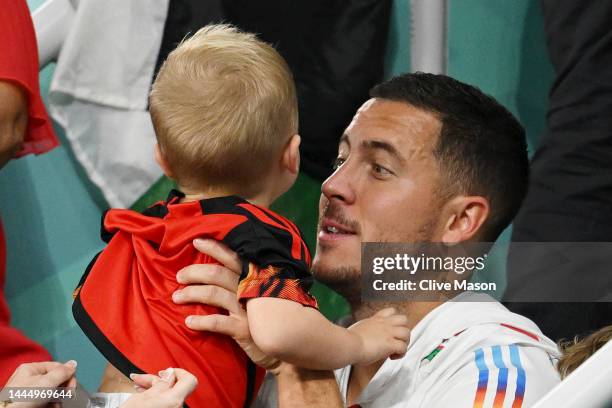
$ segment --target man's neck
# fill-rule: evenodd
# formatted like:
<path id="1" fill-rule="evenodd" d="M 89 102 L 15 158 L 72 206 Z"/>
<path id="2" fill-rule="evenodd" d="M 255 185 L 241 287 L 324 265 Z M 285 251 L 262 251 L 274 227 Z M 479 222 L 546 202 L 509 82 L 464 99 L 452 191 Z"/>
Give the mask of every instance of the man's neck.
<path id="1" fill-rule="evenodd" d="M 392 307 L 400 314 L 403 314 L 408 317 L 408 326 L 411 330 L 417 324 L 431 311 L 443 303 L 444 301 L 421 301 L 417 302 L 405 302 L 401 303 L 395 302 L 363 302 L 351 305 L 353 318 L 357 321 L 370 317 L 381 310 Z"/>
<path id="2" fill-rule="evenodd" d="M 414 328 L 428 313 L 444 302 L 436 301 L 434 302 L 409 302 L 396 304 L 380 302 L 372 303 L 362 303 L 358 305 L 352 305 L 353 309 L 353 318 L 357 321 L 370 317 L 380 310 L 389 307 L 394 307 L 398 312 L 407 316 L 409 321 L 408 325 L 410 329 Z M 350 374 L 347 391 L 347 407 L 357 403 L 361 394 L 383 364 L 385 360 L 383 360 L 367 365 L 353 365 Z"/>

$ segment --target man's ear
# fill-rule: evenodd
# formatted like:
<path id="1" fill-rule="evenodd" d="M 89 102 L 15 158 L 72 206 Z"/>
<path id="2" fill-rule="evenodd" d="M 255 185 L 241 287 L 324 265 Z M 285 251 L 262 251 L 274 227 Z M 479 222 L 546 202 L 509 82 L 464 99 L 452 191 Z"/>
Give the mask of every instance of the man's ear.
<path id="1" fill-rule="evenodd" d="M 482 227 L 488 218 L 490 213 L 490 207 L 487 199 L 480 196 L 459 196 L 452 199 L 447 204 L 445 213 L 448 215 L 446 224 L 444 228 L 441 241 L 445 243 L 456 243 L 470 240 L 480 233 Z"/>
<path id="2" fill-rule="evenodd" d="M 296 134 L 289 139 L 284 148 L 281 159 L 281 165 L 291 173 L 296 175 L 299 171 L 300 161 L 300 153 L 299 148 L 301 141 L 300 135 Z"/>
<path id="3" fill-rule="evenodd" d="M 174 174 L 171 169 L 167 162 L 159 144 L 157 142 L 155 145 L 155 157 L 156 161 L 166 176 L 172 179 L 174 179 Z"/>

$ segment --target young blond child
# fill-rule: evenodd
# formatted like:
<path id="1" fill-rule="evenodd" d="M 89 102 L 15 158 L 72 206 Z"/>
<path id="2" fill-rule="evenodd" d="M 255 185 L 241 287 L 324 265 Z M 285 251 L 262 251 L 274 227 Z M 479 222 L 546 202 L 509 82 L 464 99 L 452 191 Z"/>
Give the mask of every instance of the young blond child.
<path id="1" fill-rule="evenodd" d="M 247 406 L 256 394 L 262 375 L 229 336 L 191 331 L 183 322 L 188 315 L 225 313 L 217 308 L 204 305 L 174 305 L 170 296 L 181 287 L 176 281 L 176 272 L 189 264 L 216 262 L 195 250 L 191 241 L 202 236 L 220 240 L 239 254 L 244 266 L 237 296 L 246 308 L 253 340 L 265 354 L 302 367 L 327 370 L 377 361 L 405 351 L 409 333 L 404 315 L 378 315 L 348 329 L 332 324 L 317 309 L 315 300 L 308 292 L 312 282 L 309 272 L 310 254 L 296 226 L 267 207 L 294 184 L 300 166 L 297 100 L 292 76 L 284 60 L 271 46 L 228 25 L 207 26 L 180 44 L 167 58 L 155 80 L 150 97 L 150 110 L 157 138 L 156 158 L 164 173 L 179 185 L 166 201 L 158 203 L 141 214 L 126 210 L 109 210 L 103 218 L 102 237 L 109 245 L 92 261 L 75 292 L 74 315 L 83 330 L 113 366 L 125 375 L 134 372 L 156 373 L 166 367 L 181 367 L 197 375 L 200 385 L 186 402 L 193 406 L 222 407 Z"/>

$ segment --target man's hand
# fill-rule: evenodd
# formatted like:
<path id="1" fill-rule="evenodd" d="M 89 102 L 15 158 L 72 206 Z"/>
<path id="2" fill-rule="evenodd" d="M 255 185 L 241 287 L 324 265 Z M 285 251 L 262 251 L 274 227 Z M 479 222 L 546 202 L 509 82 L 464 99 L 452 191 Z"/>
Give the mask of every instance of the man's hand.
<path id="1" fill-rule="evenodd" d="M 17 368 L 9 379 L 5 387 L 16 387 L 20 388 L 31 387 L 36 387 L 53 388 L 62 386 L 69 387 L 76 387 L 77 384 L 75 376 L 77 363 L 73 359 L 63 364 L 58 362 L 39 362 L 22 364 Z M 46 401 L 42 400 L 39 402 L 24 402 L 14 403 L 9 406 L 19 408 L 31 408 L 46 405 Z"/>
<path id="2" fill-rule="evenodd" d="M 388 308 L 380 311 L 371 317 L 360 321 L 351 326 L 349 330 L 357 335 L 361 338 L 362 353 L 359 364 L 369 364 L 390 357 L 394 359 L 402 357 L 406 352 L 408 343 L 410 336 L 410 330 L 408 326 L 408 320 L 405 315 L 397 314 L 394 308 Z"/>
<path id="3" fill-rule="evenodd" d="M 132 374 L 130 377 L 139 388 L 139 393 L 132 396 L 124 403 L 119 408 L 178 408 L 183 407 L 184 401 L 193 391 L 197 385 L 197 380 L 195 376 L 185 370 L 177 368 L 170 368 L 161 371 L 159 376 L 144 374 Z"/>
<path id="4" fill-rule="evenodd" d="M 321 371 L 303 370 L 267 356 L 255 345 L 251 337 L 246 313 L 238 302 L 236 295 L 241 267 L 241 263 L 236 253 L 215 240 L 195 240 L 194 245 L 199 251 L 208 255 L 219 261 L 223 265 L 190 265 L 177 273 L 177 282 L 189 285 L 173 296 L 174 303 L 185 303 L 196 302 L 218 306 L 229 311 L 229 315 L 190 316 L 186 323 L 191 329 L 211 331 L 231 336 L 255 363 L 276 375 L 279 383 L 279 406 L 296 408 L 301 407 L 323 407 L 327 408 L 343 406 L 335 377 L 331 371 Z M 137 384 L 142 385 L 134 378 Z"/>
<path id="5" fill-rule="evenodd" d="M 195 248 L 219 261 L 223 265 L 205 264 L 190 265 L 180 270 L 177 274 L 177 281 L 182 284 L 189 285 L 173 294 L 173 301 L 178 304 L 187 303 L 201 303 L 216 306 L 227 310 L 230 315 L 223 315 L 189 316 L 186 320 L 186 325 L 194 330 L 215 332 L 231 336 L 252 360 L 256 364 L 271 371 L 279 366 L 279 361 L 267 356 L 254 344 L 250 334 L 246 312 L 239 303 L 236 295 L 241 267 L 241 262 L 236 253 L 232 251 L 222 244 L 214 240 L 206 240 L 196 239 L 194 243 Z"/>
<path id="6" fill-rule="evenodd" d="M 28 121 L 28 105 L 26 96 L 19 86 L 7 81 L 0 80 L 0 169 L 21 150 L 23 143 Z"/>

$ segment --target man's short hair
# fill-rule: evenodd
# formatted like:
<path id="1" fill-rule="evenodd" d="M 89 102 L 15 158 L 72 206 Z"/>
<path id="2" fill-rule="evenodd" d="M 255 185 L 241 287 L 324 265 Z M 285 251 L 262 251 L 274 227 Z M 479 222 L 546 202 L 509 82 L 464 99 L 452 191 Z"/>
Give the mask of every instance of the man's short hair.
<path id="1" fill-rule="evenodd" d="M 479 195 L 487 198 L 490 204 L 490 215 L 479 238 L 493 242 L 515 217 L 526 194 L 529 170 L 525 130 L 514 116 L 498 102 L 475 87 L 460 82 L 447 76 L 416 72 L 398 76 L 374 87 L 370 92 L 371 97 L 403 102 L 420 109 L 434 113 L 441 121 L 442 127 L 434 152 L 443 176 L 443 191 L 453 194 Z"/>
<path id="2" fill-rule="evenodd" d="M 293 77 L 285 61 L 272 46 L 260 40 L 253 34 L 242 32 L 229 25 L 210 25 L 201 29 L 171 52 L 161 68 L 153 84 L 150 96 L 150 110 L 157 139 L 165 159 L 180 185 L 192 188 L 225 188 L 246 196 L 257 192 L 281 149 L 292 134 L 297 133 L 297 99 Z"/>

